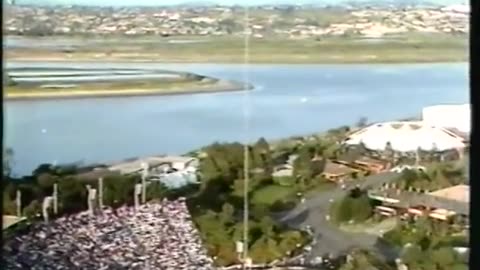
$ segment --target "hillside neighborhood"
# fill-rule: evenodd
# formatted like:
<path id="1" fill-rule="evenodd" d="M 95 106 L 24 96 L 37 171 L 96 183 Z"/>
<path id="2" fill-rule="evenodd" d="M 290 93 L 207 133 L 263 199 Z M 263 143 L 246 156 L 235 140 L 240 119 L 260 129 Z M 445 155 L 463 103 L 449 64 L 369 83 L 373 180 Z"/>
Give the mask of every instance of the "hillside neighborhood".
<path id="1" fill-rule="evenodd" d="M 82 7 L 77 6 L 63 7 L 42 7 L 7 5 L 5 15 L 4 34 L 11 35 L 38 36 L 63 35 L 129 35 L 194 36 L 224 36 L 244 34 L 243 8 L 214 6 L 215 7 L 121 8 Z M 312 37 L 356 35 L 373 38 L 411 32 L 461 34 L 468 33 L 469 7 L 460 5 L 453 6 L 424 8 L 420 7 L 384 8 L 320 8 L 312 10 L 299 7 L 282 8 L 266 6 L 256 7 L 251 10 L 249 33 L 257 38 L 276 36 L 295 39 Z"/>

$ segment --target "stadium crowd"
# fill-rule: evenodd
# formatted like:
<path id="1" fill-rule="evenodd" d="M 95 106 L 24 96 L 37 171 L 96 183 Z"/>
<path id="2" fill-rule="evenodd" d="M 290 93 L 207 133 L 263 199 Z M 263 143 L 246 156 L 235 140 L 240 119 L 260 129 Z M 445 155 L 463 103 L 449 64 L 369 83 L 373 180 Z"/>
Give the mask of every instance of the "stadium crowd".
<path id="1" fill-rule="evenodd" d="M 213 261 L 208 256 L 202 245 L 200 238 L 192 222 L 184 198 L 174 201 L 165 200 L 157 203 L 149 203 L 142 205 L 136 210 L 131 206 L 123 206 L 117 209 L 106 208 L 92 216 L 86 211 L 73 215 L 61 217 L 48 223 L 41 222 L 32 224 L 28 231 L 22 234 L 16 235 L 4 243 L 4 262 L 1 269 L 107 269 L 159 269 L 172 270 L 183 269 L 200 270 L 213 269 Z"/>

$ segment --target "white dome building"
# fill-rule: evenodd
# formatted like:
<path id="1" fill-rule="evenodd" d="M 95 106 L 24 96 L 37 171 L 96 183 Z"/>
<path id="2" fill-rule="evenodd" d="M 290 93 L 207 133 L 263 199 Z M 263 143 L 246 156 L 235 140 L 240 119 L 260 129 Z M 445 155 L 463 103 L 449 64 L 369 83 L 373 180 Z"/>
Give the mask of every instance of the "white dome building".
<path id="1" fill-rule="evenodd" d="M 464 104 L 462 105 L 441 105 L 431 106 L 423 108 L 422 115 L 422 120 L 426 123 L 430 125 L 447 128 L 452 128 L 456 129 L 461 132 L 466 133 L 470 133 L 471 127 L 471 108 L 470 104 Z"/>
<path id="2" fill-rule="evenodd" d="M 363 143 L 367 149 L 381 151 L 385 149 L 388 142 L 392 149 L 399 152 L 414 152 L 419 148 L 425 151 L 432 151 L 430 150 L 442 151 L 465 148 L 466 144 L 463 138 L 444 128 L 432 126 L 423 122 L 411 121 L 413 122 L 386 122 L 374 124 L 353 133 L 344 141 L 345 144 L 356 145 Z"/>

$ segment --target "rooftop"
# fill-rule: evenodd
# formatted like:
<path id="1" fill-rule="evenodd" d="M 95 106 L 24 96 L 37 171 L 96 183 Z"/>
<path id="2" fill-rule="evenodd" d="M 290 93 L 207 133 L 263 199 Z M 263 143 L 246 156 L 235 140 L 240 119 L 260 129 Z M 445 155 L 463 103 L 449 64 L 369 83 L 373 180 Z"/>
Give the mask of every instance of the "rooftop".
<path id="1" fill-rule="evenodd" d="M 386 162 L 387 161 L 372 158 L 367 156 L 361 156 L 361 157 L 355 160 L 355 162 L 367 163 L 372 164 L 384 165 Z"/>
<path id="2" fill-rule="evenodd" d="M 446 199 L 453 200 L 466 203 L 469 203 L 470 199 L 470 187 L 467 185 L 456 185 L 458 186 L 454 186 L 447 188 L 435 191 L 436 192 L 431 192 L 430 195 L 443 198 Z"/>
<path id="3" fill-rule="evenodd" d="M 358 171 L 354 169 L 345 165 L 332 162 L 327 162 L 323 173 L 338 175 L 348 174 L 351 173 L 356 172 Z"/>
<path id="4" fill-rule="evenodd" d="M 4 230 L 26 219 L 25 217 L 19 217 L 11 215 L 3 215 L 3 222 L 2 229 Z"/>
<path id="5" fill-rule="evenodd" d="M 396 121 L 392 122 L 386 122 L 373 124 L 350 135 L 345 141 L 346 144 L 358 144 L 363 143 L 366 148 L 373 150 L 384 150 L 389 142 L 393 150 L 404 152 L 414 152 L 419 148 L 428 151 L 433 150 L 442 151 L 459 148 L 464 148 L 466 145 L 463 138 L 445 128 L 438 127 L 427 124 L 421 121 Z"/>

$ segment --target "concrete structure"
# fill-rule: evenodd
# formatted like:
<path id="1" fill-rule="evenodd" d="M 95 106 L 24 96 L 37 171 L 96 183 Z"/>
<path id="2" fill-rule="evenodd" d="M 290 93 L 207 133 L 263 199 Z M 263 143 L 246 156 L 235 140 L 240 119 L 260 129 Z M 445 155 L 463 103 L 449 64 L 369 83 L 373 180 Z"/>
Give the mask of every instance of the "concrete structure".
<path id="1" fill-rule="evenodd" d="M 95 203 L 97 196 L 97 190 L 92 188 L 91 185 L 86 185 L 87 191 L 87 200 L 88 210 L 89 214 L 93 216 L 94 214 Z"/>
<path id="2" fill-rule="evenodd" d="M 431 106 L 423 108 L 422 113 L 422 120 L 429 125 L 446 128 L 452 128 L 456 129 L 461 132 L 470 133 L 471 129 L 471 104 L 464 104 L 462 105 L 441 105 Z"/>
<path id="3" fill-rule="evenodd" d="M 168 188 L 174 189 L 183 187 L 184 186 L 191 184 L 199 184 L 198 179 L 196 174 L 194 173 L 189 172 L 185 170 L 181 170 L 183 171 L 178 171 L 166 174 L 159 174 L 151 176 L 150 181 L 158 181 L 160 182 Z"/>
<path id="4" fill-rule="evenodd" d="M 103 205 L 104 207 L 103 200 L 103 178 L 99 178 L 98 181 L 98 201 L 100 210 L 103 210 Z"/>
<path id="5" fill-rule="evenodd" d="M 117 171 L 123 174 L 127 174 L 140 173 L 145 169 L 142 166 L 143 162 L 147 164 L 149 169 L 154 169 L 162 165 L 167 164 L 172 168 L 179 170 L 183 170 L 189 167 L 196 167 L 198 164 L 198 159 L 193 157 L 173 156 L 151 156 L 153 157 L 140 158 L 129 161 L 126 161 L 111 165 L 108 169 L 111 171 Z"/>
<path id="6" fill-rule="evenodd" d="M 137 210 L 140 204 L 139 196 L 140 197 L 142 193 L 142 188 L 143 188 L 142 184 L 136 184 L 134 187 L 134 204 L 135 210 Z"/>
<path id="7" fill-rule="evenodd" d="M 52 205 L 53 201 L 53 197 L 52 196 L 48 196 L 44 198 L 42 205 L 42 212 L 45 223 L 49 221 L 49 215 L 48 210 Z"/>
<path id="8" fill-rule="evenodd" d="M 351 134 L 344 142 L 345 144 L 356 145 L 363 143 L 365 147 L 371 150 L 384 151 L 388 142 L 392 149 L 399 152 L 416 152 L 419 148 L 426 151 L 443 151 L 455 149 L 462 149 L 466 147 L 466 142 L 462 137 L 452 132 L 445 128 L 430 125 L 420 121 L 398 121 L 396 122 L 390 122 L 376 123 Z"/>

